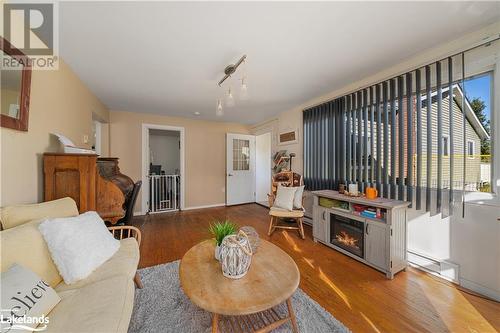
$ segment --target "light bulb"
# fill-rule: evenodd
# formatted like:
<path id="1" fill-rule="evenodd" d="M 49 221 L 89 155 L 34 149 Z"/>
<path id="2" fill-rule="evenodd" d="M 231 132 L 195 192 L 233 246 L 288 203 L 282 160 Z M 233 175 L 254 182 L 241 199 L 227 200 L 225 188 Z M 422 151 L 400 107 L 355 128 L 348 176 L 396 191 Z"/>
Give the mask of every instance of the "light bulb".
<path id="1" fill-rule="evenodd" d="M 218 116 L 222 116 L 223 114 L 223 109 L 221 100 L 220 99 L 217 101 L 216 114 Z"/>
<path id="2" fill-rule="evenodd" d="M 231 88 L 229 88 L 228 93 L 226 97 L 226 106 L 229 107 L 233 107 L 235 104 L 234 98 L 232 93 Z"/>
<path id="3" fill-rule="evenodd" d="M 246 79 L 244 76 L 241 80 L 240 95 L 240 99 L 243 100 L 247 100 L 248 98 L 248 90 L 247 86 Z"/>

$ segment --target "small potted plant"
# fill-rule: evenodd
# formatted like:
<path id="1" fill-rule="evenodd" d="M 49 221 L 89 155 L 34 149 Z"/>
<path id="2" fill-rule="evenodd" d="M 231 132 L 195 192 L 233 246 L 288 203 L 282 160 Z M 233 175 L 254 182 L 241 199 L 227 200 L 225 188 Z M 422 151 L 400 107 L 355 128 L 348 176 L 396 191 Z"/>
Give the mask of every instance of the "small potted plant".
<path id="1" fill-rule="evenodd" d="M 237 225 L 229 220 L 222 221 L 216 221 L 210 225 L 209 230 L 215 239 L 216 242 L 215 253 L 214 252 L 215 259 L 219 260 L 219 254 L 220 246 L 224 238 L 228 235 L 235 234 L 238 229 Z"/>

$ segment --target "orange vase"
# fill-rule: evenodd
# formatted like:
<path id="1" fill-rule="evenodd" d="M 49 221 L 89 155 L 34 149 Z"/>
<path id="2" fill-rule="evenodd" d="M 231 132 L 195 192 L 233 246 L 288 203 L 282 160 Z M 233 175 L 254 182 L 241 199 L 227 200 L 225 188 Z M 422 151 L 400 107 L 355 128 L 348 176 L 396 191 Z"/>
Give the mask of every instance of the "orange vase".
<path id="1" fill-rule="evenodd" d="M 378 195 L 378 193 L 377 189 L 371 187 L 367 187 L 365 192 L 367 200 L 368 199 L 376 199 Z"/>

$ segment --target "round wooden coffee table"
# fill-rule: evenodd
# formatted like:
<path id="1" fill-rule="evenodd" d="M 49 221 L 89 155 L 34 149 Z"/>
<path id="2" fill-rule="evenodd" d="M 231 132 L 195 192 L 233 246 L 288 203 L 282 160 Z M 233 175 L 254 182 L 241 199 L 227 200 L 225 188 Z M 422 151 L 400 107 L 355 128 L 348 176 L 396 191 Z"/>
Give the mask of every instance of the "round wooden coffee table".
<path id="1" fill-rule="evenodd" d="M 224 277 L 219 263 L 214 257 L 214 249 L 215 245 L 213 240 L 207 240 L 192 247 L 183 257 L 180 264 L 180 280 L 183 290 L 193 303 L 205 310 L 213 313 L 212 324 L 212 332 L 228 331 L 233 332 L 268 332 L 290 320 L 294 332 L 298 332 L 296 320 L 291 304 L 291 297 L 298 287 L 300 276 L 297 266 L 291 257 L 282 250 L 268 241 L 262 240 L 256 254 L 253 255 L 251 264 L 248 272 L 243 278 L 235 280 Z M 286 302 L 289 314 L 285 316 L 279 314 L 273 307 Z"/>

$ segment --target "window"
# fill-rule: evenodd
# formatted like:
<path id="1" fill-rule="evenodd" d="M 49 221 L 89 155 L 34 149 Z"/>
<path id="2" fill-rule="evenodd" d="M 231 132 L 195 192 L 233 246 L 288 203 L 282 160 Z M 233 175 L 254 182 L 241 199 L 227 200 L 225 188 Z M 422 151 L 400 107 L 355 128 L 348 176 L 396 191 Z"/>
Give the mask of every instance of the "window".
<path id="1" fill-rule="evenodd" d="M 492 150 L 493 143 L 491 139 L 491 131 L 494 127 L 491 115 L 494 99 L 492 94 L 493 90 L 493 71 L 489 70 L 488 72 L 473 76 L 465 80 L 464 85 L 465 94 L 468 108 L 472 111 L 469 117 L 466 136 L 467 140 L 466 145 L 466 171 L 465 188 L 470 191 L 492 192 L 492 173 L 494 169 L 492 154 Z M 474 69 L 475 71 L 481 69 Z M 480 58 L 486 55 L 482 55 Z"/>
<path id="2" fill-rule="evenodd" d="M 450 149 L 449 138 L 448 136 L 443 136 L 443 142 L 442 140 L 443 148 L 443 156 L 449 156 Z"/>
<path id="3" fill-rule="evenodd" d="M 475 158 L 475 142 L 470 140 L 467 140 L 467 157 L 473 159 Z"/>
<path id="4" fill-rule="evenodd" d="M 242 171 L 250 169 L 250 140 L 233 139 L 233 171 Z"/>
<path id="5" fill-rule="evenodd" d="M 416 209 L 453 214 L 455 191 L 491 191 L 491 176 L 494 172 L 491 155 L 490 116 L 493 103 L 493 81 L 495 66 L 490 59 L 498 59 L 499 40 L 493 44 L 450 57 L 305 110 L 303 114 L 304 132 L 304 182 L 308 190 L 335 189 L 341 184 L 356 183 L 362 192 L 368 186 L 376 186 L 382 197 L 413 202 Z M 465 66 L 461 65 L 465 58 Z"/>

